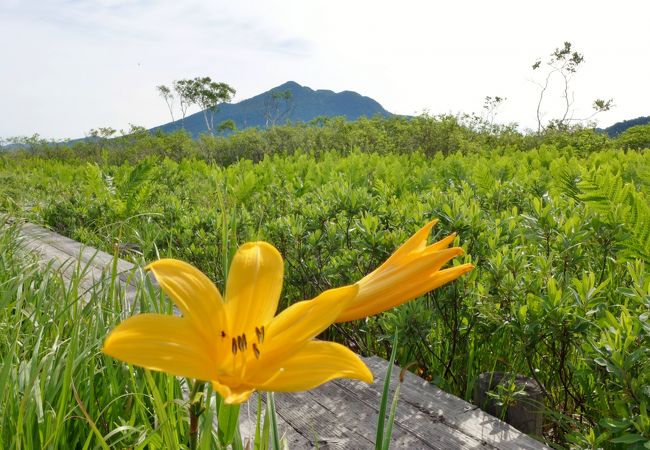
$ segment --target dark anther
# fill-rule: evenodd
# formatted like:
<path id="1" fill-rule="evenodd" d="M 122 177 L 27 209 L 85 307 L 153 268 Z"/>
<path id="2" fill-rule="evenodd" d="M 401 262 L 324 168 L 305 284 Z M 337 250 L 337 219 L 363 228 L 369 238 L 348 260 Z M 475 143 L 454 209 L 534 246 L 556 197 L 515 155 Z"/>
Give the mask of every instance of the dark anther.
<path id="1" fill-rule="evenodd" d="M 264 339 L 264 327 L 262 326 L 261 328 L 255 327 L 255 330 L 258 342 L 261 344 L 263 343 Z"/>
<path id="2" fill-rule="evenodd" d="M 224 338 L 226 337 L 226 335 L 225 331 L 222 330 L 221 333 L 221 337 Z"/>
<path id="3" fill-rule="evenodd" d="M 256 358 L 259 359 L 260 355 L 260 352 L 255 343 L 253 343 L 252 348 L 253 346 L 253 351 Z"/>
<path id="4" fill-rule="evenodd" d="M 243 350 L 246 350 L 247 348 L 247 339 L 245 333 L 243 335 L 242 333 L 243 348 L 244 346 Z"/>
<path id="5" fill-rule="evenodd" d="M 239 350 L 243 351 L 246 350 L 246 338 L 241 336 L 237 336 L 237 347 L 239 347 Z"/>
<path id="6" fill-rule="evenodd" d="M 235 338 L 232 338 L 232 352 L 235 356 L 237 352 L 237 343 Z"/>

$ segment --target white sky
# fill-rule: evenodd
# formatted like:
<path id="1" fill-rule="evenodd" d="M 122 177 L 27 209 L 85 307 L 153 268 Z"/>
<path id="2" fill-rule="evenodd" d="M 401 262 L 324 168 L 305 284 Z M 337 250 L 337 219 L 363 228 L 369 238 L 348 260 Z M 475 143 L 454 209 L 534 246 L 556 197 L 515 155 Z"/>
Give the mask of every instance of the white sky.
<path id="1" fill-rule="evenodd" d="M 507 97 L 496 121 L 518 123 L 523 127 L 536 128 L 535 111 L 539 87 L 533 82 L 539 74 L 530 68 L 537 58 L 545 58 L 567 40 L 586 58 L 573 82 L 575 117 L 588 116 L 594 98 L 614 98 L 616 108 L 597 117 L 604 127 L 621 120 L 650 115 L 650 1 L 550 0 L 539 2 L 520 0 L 395 1 L 337 0 L 249 0 L 244 2 L 211 0 L 0 0 L 0 137 L 38 134 L 47 138 L 82 137 L 89 129 L 105 126 L 126 130 L 130 123 L 150 127 L 169 121 L 168 110 L 154 87 L 183 78 L 210 76 L 213 80 L 227 82 L 238 90 L 234 102 L 249 98 L 289 80 L 317 89 L 352 90 L 373 98 L 390 111 L 397 114 L 480 112 L 486 95 Z M 558 115 L 549 102 L 547 118 Z M 556 88 L 548 98 L 559 98 L 560 92 Z"/>

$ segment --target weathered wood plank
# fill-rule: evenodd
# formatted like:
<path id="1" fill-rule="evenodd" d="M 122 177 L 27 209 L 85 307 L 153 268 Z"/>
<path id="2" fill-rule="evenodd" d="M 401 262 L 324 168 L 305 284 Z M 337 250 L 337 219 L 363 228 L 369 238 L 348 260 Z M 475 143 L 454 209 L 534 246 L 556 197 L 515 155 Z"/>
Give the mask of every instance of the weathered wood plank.
<path id="1" fill-rule="evenodd" d="M 309 438 L 304 436 L 290 424 L 284 420 L 284 418 L 278 414 L 277 416 L 278 428 L 280 436 L 286 440 L 290 450 L 310 450 L 315 448 L 315 444 L 313 438 Z M 248 403 L 242 406 L 240 414 L 240 429 L 244 443 L 248 440 L 250 443 L 254 439 L 256 423 L 257 399 L 258 393 L 254 393 Z M 262 418 L 264 418 L 264 409 L 262 412 Z M 321 446 L 320 449 L 328 449 Z"/>
<path id="2" fill-rule="evenodd" d="M 389 362 L 377 357 L 363 358 L 375 376 L 372 386 L 353 380 L 335 380 L 311 391 L 287 394 L 283 393 L 275 394 L 280 431 L 285 435 L 291 449 L 374 449 L 375 430 L 383 383 Z M 391 448 L 428 449 L 472 449 L 535 450 L 547 447 L 465 401 L 442 391 L 407 371 L 401 390 L 391 444 Z M 122 260 L 115 261 L 114 256 L 84 245 L 32 224 L 24 224 L 21 229 L 26 249 L 39 253 L 43 263 L 56 265 L 68 281 L 79 268 L 85 269 L 79 288 L 90 291 L 104 277 L 108 277 L 115 263 L 119 273 L 119 288 L 125 291 L 125 308 L 131 310 L 137 293 L 136 286 L 146 278 L 157 287 L 155 279 L 132 264 Z M 256 400 L 252 399 L 241 411 L 251 411 L 250 415 L 242 414 L 242 431 L 246 437 L 254 433 Z M 393 366 L 391 393 L 396 388 L 399 378 L 400 368 Z"/>
<path id="3" fill-rule="evenodd" d="M 103 271 L 111 271 L 114 263 L 114 256 L 110 254 L 82 244 L 52 231 L 30 223 L 22 224 L 22 233 L 28 242 L 32 241 L 32 245 L 39 245 L 45 248 L 49 247 L 57 249 L 82 263 L 81 266 L 90 265 Z M 117 265 L 118 275 L 122 281 L 126 281 L 126 277 L 136 267 L 131 263 L 118 258 Z"/>
<path id="4" fill-rule="evenodd" d="M 521 449 L 532 450 L 548 448 L 538 441 L 520 432 L 513 427 L 498 419 L 482 411 L 478 407 L 439 389 L 410 372 L 405 372 L 405 381 L 402 385 L 400 393 L 400 401 L 411 405 L 434 420 L 445 423 L 447 427 L 456 429 L 485 443 L 500 449 L 515 450 Z M 377 357 L 364 358 L 366 363 L 376 376 L 374 386 L 382 386 L 389 362 Z M 357 386 L 359 394 L 370 403 L 379 401 L 381 394 L 380 389 L 365 389 L 361 386 Z M 392 372 L 391 388 L 393 392 L 398 382 L 401 369 L 395 365 Z M 349 384 L 363 384 L 350 380 L 335 380 L 332 382 L 344 388 Z"/>
<path id="5" fill-rule="evenodd" d="M 341 383 L 328 383 L 305 394 L 305 403 L 315 403 L 336 415 L 335 424 L 353 424 L 356 433 L 362 435 L 369 443 L 368 448 L 374 448 L 375 433 L 380 401 L 374 397 L 381 397 L 382 382 L 375 381 L 371 386 L 361 382 L 353 383 L 347 379 Z M 481 441 L 448 426 L 443 422 L 432 418 L 405 402 L 399 402 L 397 408 L 391 443 L 391 448 L 411 448 L 445 450 L 450 448 L 461 449 L 491 449 L 494 447 L 484 446 Z M 358 448 L 344 442 L 340 448 Z M 379 373 L 373 372 L 379 379 Z"/>
<path id="6" fill-rule="evenodd" d="M 132 263 L 119 259 L 115 261 L 113 255 L 107 253 L 85 245 L 37 225 L 26 223 L 21 226 L 21 235 L 25 248 L 41 255 L 41 262 L 53 263 L 55 268 L 62 271 L 63 275 L 69 280 L 73 278 L 74 271 L 80 271 L 83 275 L 79 285 L 85 291 L 89 291 L 98 283 L 110 277 L 114 264 L 117 269 L 117 276 L 119 280 L 120 288 L 124 290 L 125 302 L 130 310 L 135 299 L 137 292 L 136 286 L 146 277 L 157 287 L 156 279 L 146 274 Z"/>
<path id="7" fill-rule="evenodd" d="M 50 246 L 36 240 L 26 238 L 23 244 L 26 249 L 40 255 L 40 261 L 42 266 L 49 265 L 54 269 L 58 271 L 68 280 L 77 279 L 79 292 L 82 297 L 88 298 L 92 290 L 95 286 L 103 277 L 103 272 L 94 266 L 80 263 L 74 256 L 71 256 L 55 247 Z M 74 277 L 74 273 L 79 273 L 81 277 Z"/>

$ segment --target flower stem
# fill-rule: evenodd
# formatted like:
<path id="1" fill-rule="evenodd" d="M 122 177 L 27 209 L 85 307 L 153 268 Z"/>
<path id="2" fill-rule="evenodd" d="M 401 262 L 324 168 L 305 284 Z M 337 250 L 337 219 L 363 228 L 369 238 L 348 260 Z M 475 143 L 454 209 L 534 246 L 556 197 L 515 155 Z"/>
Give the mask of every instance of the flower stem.
<path id="1" fill-rule="evenodd" d="M 203 399 L 203 392 L 205 385 L 205 383 L 201 381 L 197 380 L 193 383 L 190 395 L 189 413 L 190 417 L 189 440 L 189 450 L 196 450 L 199 435 L 199 431 L 198 427 L 199 423 L 199 416 L 204 412 Z"/>

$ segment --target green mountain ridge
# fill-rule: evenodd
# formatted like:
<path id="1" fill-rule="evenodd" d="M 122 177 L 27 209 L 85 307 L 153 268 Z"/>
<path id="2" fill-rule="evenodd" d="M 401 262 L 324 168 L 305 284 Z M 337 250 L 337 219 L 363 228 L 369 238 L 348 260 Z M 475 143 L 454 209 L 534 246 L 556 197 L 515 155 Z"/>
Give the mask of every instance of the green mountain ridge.
<path id="1" fill-rule="evenodd" d="M 615 138 L 628 129 L 635 126 L 650 124 L 650 116 L 643 116 L 633 119 L 625 120 L 614 124 L 604 129 L 598 129 L 598 131 L 603 131 L 607 133 L 611 138 Z"/>
<path id="2" fill-rule="evenodd" d="M 293 81 L 289 81 L 268 91 L 240 102 L 220 105 L 214 117 L 215 127 L 227 120 L 232 120 L 238 129 L 253 127 L 265 128 L 274 124 L 283 124 L 288 121 L 293 122 L 308 122 L 319 117 L 327 117 L 344 116 L 349 120 L 355 120 L 363 116 L 370 117 L 377 115 L 387 117 L 392 115 L 375 100 L 352 91 L 344 91 L 337 93 L 330 90 L 314 90 L 309 87 L 301 85 Z M 155 127 L 150 131 L 162 130 L 167 132 L 178 130 L 183 128 L 195 136 L 208 131 L 202 110 L 186 117 L 183 121 L 178 120 Z M 279 99 L 273 100 L 273 94 L 278 94 L 289 91 L 292 96 L 287 100 Z"/>

